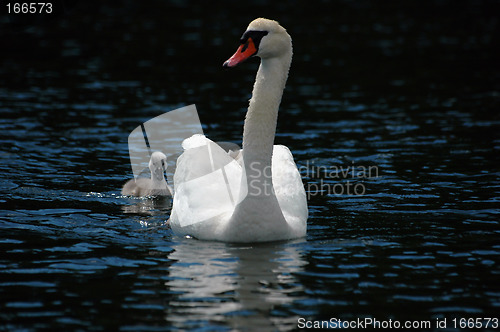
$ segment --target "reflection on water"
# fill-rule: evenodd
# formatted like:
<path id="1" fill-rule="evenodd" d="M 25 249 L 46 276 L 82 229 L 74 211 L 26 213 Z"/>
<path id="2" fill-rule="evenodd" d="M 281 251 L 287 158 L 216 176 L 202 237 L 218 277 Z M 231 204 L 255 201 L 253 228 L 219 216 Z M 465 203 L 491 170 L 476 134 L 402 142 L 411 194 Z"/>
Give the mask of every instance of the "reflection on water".
<path id="1" fill-rule="evenodd" d="M 298 317 L 292 315 L 280 316 L 273 312 L 277 306 L 289 305 L 303 297 L 303 287 L 293 275 L 302 270 L 305 263 L 297 243 L 282 243 L 242 246 L 219 243 L 216 244 L 187 239 L 173 245 L 174 252 L 168 256 L 173 262 L 169 270 L 169 278 L 165 285 L 179 297 L 170 303 L 166 318 L 176 326 L 188 326 L 198 321 L 212 321 L 238 329 L 259 329 L 263 331 L 296 326 Z"/>
<path id="2" fill-rule="evenodd" d="M 152 215 L 168 215 L 172 204 L 172 200 L 171 197 L 142 197 L 138 198 L 134 197 L 133 198 L 129 197 L 127 198 L 131 204 L 126 204 L 121 207 L 124 213 L 129 214 Z"/>

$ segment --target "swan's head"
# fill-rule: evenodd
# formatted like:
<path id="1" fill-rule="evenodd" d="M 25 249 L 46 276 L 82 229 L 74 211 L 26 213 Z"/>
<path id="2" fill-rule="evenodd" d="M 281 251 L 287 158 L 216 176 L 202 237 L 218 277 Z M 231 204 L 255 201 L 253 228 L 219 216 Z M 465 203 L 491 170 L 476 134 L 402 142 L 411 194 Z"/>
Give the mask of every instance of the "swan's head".
<path id="1" fill-rule="evenodd" d="M 257 56 L 263 59 L 278 57 L 292 51 L 291 38 L 283 27 L 276 21 L 263 18 L 258 18 L 251 22 L 240 40 L 241 44 L 235 54 L 222 65 L 225 67 L 233 67 L 253 56 Z"/>
<path id="2" fill-rule="evenodd" d="M 151 172 L 152 176 L 153 176 L 158 179 L 164 179 L 163 175 L 165 170 L 166 170 L 167 164 L 167 158 L 165 154 L 161 152 L 157 151 L 156 151 L 152 153 L 149 163 L 149 168 Z"/>

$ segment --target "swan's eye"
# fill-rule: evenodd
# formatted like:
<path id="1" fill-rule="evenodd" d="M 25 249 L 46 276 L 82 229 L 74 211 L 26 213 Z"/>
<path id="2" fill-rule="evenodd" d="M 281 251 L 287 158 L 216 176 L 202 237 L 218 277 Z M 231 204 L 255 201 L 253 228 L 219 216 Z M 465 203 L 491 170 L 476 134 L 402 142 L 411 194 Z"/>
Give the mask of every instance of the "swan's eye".
<path id="1" fill-rule="evenodd" d="M 242 49 L 241 50 L 242 53 L 245 52 L 249 45 L 249 43 L 251 39 L 250 39 L 246 41 Z"/>
<path id="2" fill-rule="evenodd" d="M 248 40 L 251 38 L 256 48 L 257 49 L 258 49 L 261 39 L 268 34 L 268 31 L 248 30 L 242 36 L 240 40 L 240 44 L 245 44 L 244 48 L 245 50 L 247 46 L 248 48 Z"/>

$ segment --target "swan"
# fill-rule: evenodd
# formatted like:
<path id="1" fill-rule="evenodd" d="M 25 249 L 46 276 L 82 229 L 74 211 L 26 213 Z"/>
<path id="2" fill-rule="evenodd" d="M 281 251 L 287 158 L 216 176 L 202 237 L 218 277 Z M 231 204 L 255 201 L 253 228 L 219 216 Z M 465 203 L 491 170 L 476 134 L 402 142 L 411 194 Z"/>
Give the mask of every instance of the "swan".
<path id="1" fill-rule="evenodd" d="M 151 174 L 151 178 L 142 178 L 132 179 L 126 182 L 122 189 L 121 194 L 125 196 L 134 196 L 138 197 L 147 196 L 172 196 L 172 190 L 165 180 L 164 173 L 166 166 L 166 162 L 167 158 L 165 154 L 158 151 L 152 153 L 148 166 Z"/>
<path id="2" fill-rule="evenodd" d="M 240 40 L 240 45 L 235 54 L 222 65 L 226 68 L 234 67 L 254 55 L 261 58 L 244 124 L 242 148 L 239 152 L 231 151 L 227 152 L 202 134 L 193 135 L 182 143 L 184 151 L 178 158 L 174 179 L 175 194 L 169 222 L 174 233 L 183 236 L 189 235 L 201 240 L 211 240 L 227 242 L 261 242 L 287 240 L 306 236 L 308 211 L 306 195 L 300 174 L 289 149 L 282 145 L 274 145 L 278 111 L 292 58 L 292 47 L 291 38 L 284 28 L 276 21 L 259 18 L 250 23 Z"/>

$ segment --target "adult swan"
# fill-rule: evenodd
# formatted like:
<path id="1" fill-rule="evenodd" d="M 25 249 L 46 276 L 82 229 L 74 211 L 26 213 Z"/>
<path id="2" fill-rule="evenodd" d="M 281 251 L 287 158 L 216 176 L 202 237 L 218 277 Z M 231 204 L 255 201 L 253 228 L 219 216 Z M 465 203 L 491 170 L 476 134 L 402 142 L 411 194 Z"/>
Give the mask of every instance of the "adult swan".
<path id="1" fill-rule="evenodd" d="M 306 196 L 299 172 L 289 149 L 282 145 L 273 145 L 276 128 L 278 111 L 292 58 L 292 45 L 290 36 L 276 21 L 259 18 L 251 22 L 241 39 L 241 44 L 235 54 L 224 63 L 224 67 L 233 67 L 250 57 L 257 56 L 262 59 L 257 74 L 243 129 L 243 148 L 238 152 L 227 152 L 201 134 L 193 136 L 183 142 L 184 153 L 179 157 L 174 177 L 175 192 L 170 220 L 171 226 L 175 234 L 192 236 L 198 239 L 231 242 L 260 242 L 293 239 L 306 236 L 308 210 Z"/>

